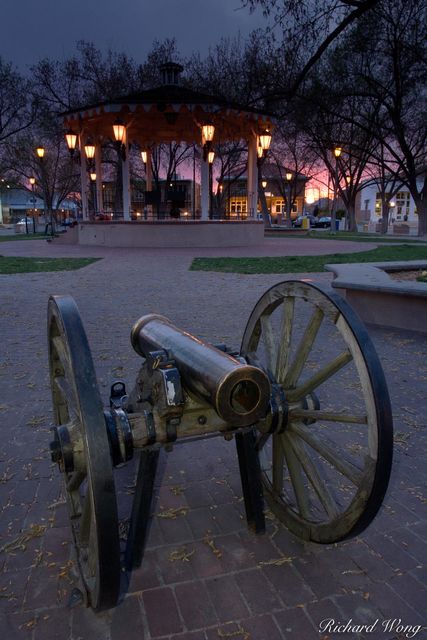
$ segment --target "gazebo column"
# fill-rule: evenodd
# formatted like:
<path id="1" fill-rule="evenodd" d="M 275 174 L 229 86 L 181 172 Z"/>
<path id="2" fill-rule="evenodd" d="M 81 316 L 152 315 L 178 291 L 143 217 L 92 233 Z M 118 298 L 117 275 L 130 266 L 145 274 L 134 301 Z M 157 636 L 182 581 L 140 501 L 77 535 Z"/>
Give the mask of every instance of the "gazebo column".
<path id="1" fill-rule="evenodd" d="M 89 188 L 88 182 L 87 163 L 86 156 L 83 143 L 80 146 L 80 166 L 81 188 L 81 197 L 82 215 L 84 221 L 89 219 L 88 192 Z"/>
<path id="2" fill-rule="evenodd" d="M 123 218 L 128 221 L 131 219 L 130 212 L 131 205 L 130 182 L 130 170 L 129 151 L 129 147 L 127 138 L 127 134 L 125 134 L 125 140 L 123 141 L 125 154 L 125 159 L 122 158 L 122 185 L 123 193 L 122 191 L 123 199 L 122 197 L 123 205 Z"/>
<path id="3" fill-rule="evenodd" d="M 255 218 L 257 213 L 258 195 L 258 177 L 257 154 L 257 134 L 252 134 L 249 139 L 248 144 L 248 160 L 247 183 L 248 216 L 251 218 Z"/>
<path id="4" fill-rule="evenodd" d="M 209 164 L 207 160 L 206 161 L 202 159 L 201 162 L 201 220 L 209 220 Z"/>
<path id="5" fill-rule="evenodd" d="M 102 215 L 104 211 L 103 202 L 102 177 L 102 148 L 100 143 L 96 145 L 95 152 L 95 161 L 96 183 L 96 195 L 97 213 Z"/>

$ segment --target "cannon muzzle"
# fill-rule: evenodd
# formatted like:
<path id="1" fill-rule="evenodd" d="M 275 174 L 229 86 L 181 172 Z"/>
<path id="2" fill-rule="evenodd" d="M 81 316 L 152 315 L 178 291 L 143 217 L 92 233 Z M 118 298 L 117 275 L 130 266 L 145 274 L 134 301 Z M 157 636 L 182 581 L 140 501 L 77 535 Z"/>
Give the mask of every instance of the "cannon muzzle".
<path id="1" fill-rule="evenodd" d="M 135 324 L 131 333 L 131 342 L 136 352 L 146 358 L 151 351 L 166 350 L 170 357 L 174 359 L 179 370 L 184 386 L 200 398 L 208 401 L 224 421 L 235 427 L 249 426 L 264 418 L 269 408 L 270 396 L 270 384 L 266 373 L 261 369 L 241 362 L 228 354 L 176 327 L 166 318 L 159 315 L 152 314 L 141 317 Z"/>

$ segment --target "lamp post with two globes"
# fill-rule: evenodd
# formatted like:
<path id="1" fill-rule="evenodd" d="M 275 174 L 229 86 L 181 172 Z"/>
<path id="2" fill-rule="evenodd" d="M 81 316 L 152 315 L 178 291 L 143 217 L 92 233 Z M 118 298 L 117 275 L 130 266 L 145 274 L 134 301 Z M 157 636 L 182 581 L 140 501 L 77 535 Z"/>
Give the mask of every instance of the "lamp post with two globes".
<path id="1" fill-rule="evenodd" d="M 45 157 L 45 148 L 40 144 L 35 151 L 40 164 L 40 173 L 42 181 L 42 184 L 46 185 L 46 178 Z M 49 221 L 46 225 L 45 229 L 45 233 L 47 236 L 47 229 L 50 225 L 50 234 L 53 238 L 55 232 L 54 225 L 53 208 L 52 203 L 46 203 L 46 198 L 44 203 L 48 204 Z M 46 188 L 43 189 L 46 196 Z"/>

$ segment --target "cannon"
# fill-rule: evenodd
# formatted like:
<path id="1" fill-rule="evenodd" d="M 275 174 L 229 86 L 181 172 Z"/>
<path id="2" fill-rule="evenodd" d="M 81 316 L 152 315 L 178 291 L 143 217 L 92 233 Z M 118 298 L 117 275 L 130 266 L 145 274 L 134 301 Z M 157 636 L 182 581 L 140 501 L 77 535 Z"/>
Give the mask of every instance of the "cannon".
<path id="1" fill-rule="evenodd" d="M 63 475 L 76 559 L 86 604 L 98 611 L 116 606 L 122 590 L 120 577 L 141 565 L 149 527 L 153 489 L 160 449 L 170 450 L 177 444 L 217 435 L 235 441 L 247 522 L 256 535 L 265 532 L 264 499 L 277 518 L 295 535 L 304 540 L 322 544 L 336 543 L 361 533 L 376 516 L 385 495 L 392 464 L 392 415 L 387 387 L 379 359 L 364 326 L 343 298 L 309 282 L 289 280 L 273 286 L 261 297 L 249 317 L 239 350 L 233 351 L 225 345 L 214 346 L 174 326 L 166 317 L 152 314 L 140 318 L 131 329 L 131 344 L 142 360 L 134 387 L 128 394 L 123 381 L 112 383 L 109 405 L 103 406 L 89 346 L 76 304 L 70 296 L 50 296 L 48 307 L 49 362 L 55 425 L 50 446 L 52 458 Z M 140 457 L 125 549 L 121 551 L 114 471 L 136 456 Z"/>

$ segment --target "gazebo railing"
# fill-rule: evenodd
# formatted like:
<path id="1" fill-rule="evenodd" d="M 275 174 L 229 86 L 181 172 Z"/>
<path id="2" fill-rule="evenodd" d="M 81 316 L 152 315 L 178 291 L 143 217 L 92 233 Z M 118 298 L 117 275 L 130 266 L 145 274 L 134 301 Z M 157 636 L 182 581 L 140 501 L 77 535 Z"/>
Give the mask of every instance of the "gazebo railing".
<path id="1" fill-rule="evenodd" d="M 166 211 L 159 212 L 143 210 L 141 211 L 133 211 L 129 221 L 134 222 L 154 222 L 158 223 L 165 222 L 174 222 L 181 223 L 202 221 L 201 215 L 200 211 L 196 211 L 194 218 L 191 211 L 182 211 L 178 214 L 172 214 Z M 125 221 L 124 211 L 104 211 L 90 212 L 88 220 L 94 222 L 121 222 Z M 245 213 L 231 213 L 218 211 L 213 213 L 209 220 L 214 221 L 218 221 L 225 220 L 242 222 L 256 219 L 249 216 Z"/>

